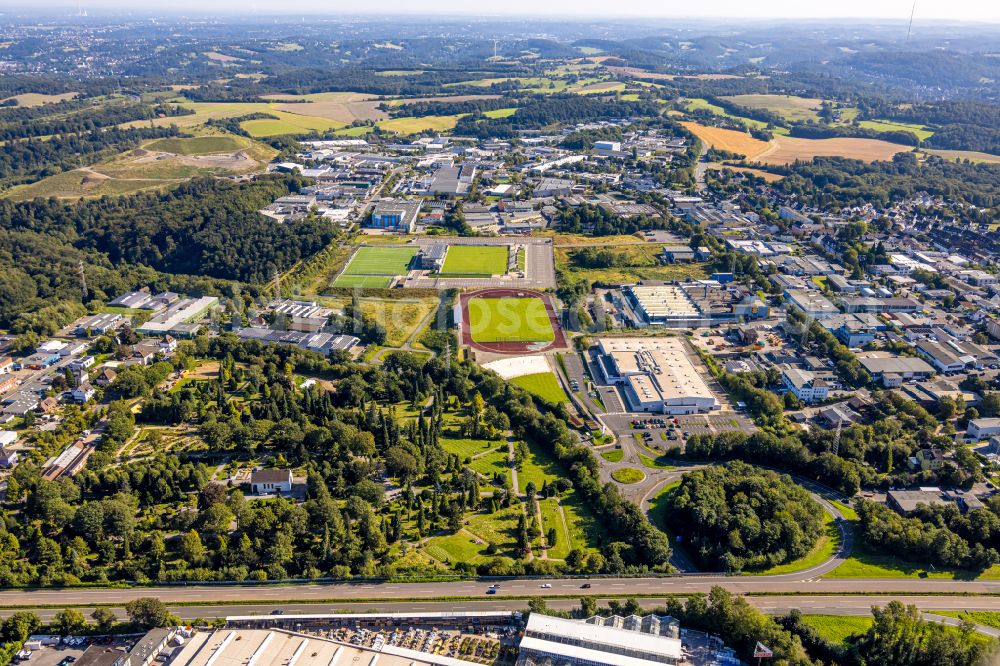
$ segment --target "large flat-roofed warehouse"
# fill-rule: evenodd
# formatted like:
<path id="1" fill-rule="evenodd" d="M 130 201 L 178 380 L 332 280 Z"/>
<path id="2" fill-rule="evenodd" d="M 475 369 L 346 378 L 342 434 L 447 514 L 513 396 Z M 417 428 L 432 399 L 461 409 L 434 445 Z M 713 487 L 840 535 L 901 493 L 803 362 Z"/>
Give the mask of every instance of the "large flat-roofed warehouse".
<path id="1" fill-rule="evenodd" d="M 645 666 L 679 664 L 682 657 L 682 641 L 678 638 L 622 628 L 554 617 L 531 613 L 519 649 L 518 666 L 568 665 Z"/>
<path id="2" fill-rule="evenodd" d="M 670 337 L 651 338 L 604 338 L 599 341 L 601 367 L 608 381 L 622 385 L 631 410 L 639 412 L 656 412 L 670 414 L 690 414 L 707 412 L 720 408 L 718 401 L 699 372 L 682 339 Z"/>
<path id="3" fill-rule="evenodd" d="M 682 287 L 675 285 L 626 285 L 622 287 L 622 295 L 638 316 L 642 319 L 642 323 L 675 328 L 692 328 L 706 326 L 710 323 Z"/>

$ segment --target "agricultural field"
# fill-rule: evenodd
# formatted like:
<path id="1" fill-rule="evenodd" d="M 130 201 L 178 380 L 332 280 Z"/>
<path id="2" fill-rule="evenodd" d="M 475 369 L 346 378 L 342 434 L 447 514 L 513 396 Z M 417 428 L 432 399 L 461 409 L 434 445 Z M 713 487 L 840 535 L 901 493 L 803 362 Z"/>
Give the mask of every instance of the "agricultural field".
<path id="1" fill-rule="evenodd" d="M 713 148 L 745 156 L 747 159 L 751 159 L 767 150 L 770 144 L 754 138 L 748 133 L 734 130 L 711 127 L 688 121 L 680 123 L 704 143 Z"/>
<path id="2" fill-rule="evenodd" d="M 941 157 L 948 160 L 957 161 L 969 161 L 975 163 L 1000 163 L 1000 156 L 982 152 L 955 150 L 947 150 L 930 149 L 921 151 L 927 154 Z"/>
<path id="3" fill-rule="evenodd" d="M 383 130 L 405 135 L 418 133 L 429 130 L 441 132 L 453 129 L 462 115 L 412 117 L 400 117 L 378 122 L 378 126 Z"/>
<path id="4" fill-rule="evenodd" d="M 0 104 L 7 102 L 10 100 L 16 100 L 16 106 L 26 108 L 40 106 L 44 104 L 54 103 L 71 99 L 77 97 L 78 93 L 72 92 L 54 95 L 38 93 L 24 93 L 10 97 L 0 99 Z"/>
<path id="5" fill-rule="evenodd" d="M 507 272 L 508 258 L 509 251 L 507 246 L 452 245 L 448 248 L 443 266 L 441 270 L 441 275 L 459 276 L 483 276 L 502 275 Z"/>
<path id="6" fill-rule="evenodd" d="M 538 298 L 513 298 L 473 298 L 468 301 L 468 306 L 472 339 L 476 342 L 551 342 L 555 336 L 544 302 Z"/>
<path id="7" fill-rule="evenodd" d="M 568 401 L 568 397 L 560 385 L 555 375 L 550 372 L 519 376 L 511 379 L 510 383 L 525 389 L 530 393 L 552 404 L 558 404 Z"/>
<path id="8" fill-rule="evenodd" d="M 695 122 L 681 122 L 686 128 L 711 147 L 743 155 L 747 161 L 768 164 L 788 164 L 798 160 L 809 160 L 817 156 L 839 156 L 866 161 L 889 160 L 897 153 L 909 150 L 906 146 L 875 139 L 847 138 L 813 139 L 776 135 L 771 142 L 765 142 L 751 137 L 748 133 L 732 130 L 705 126 Z"/>
<path id="9" fill-rule="evenodd" d="M 910 151 L 911 147 L 875 139 L 848 138 L 813 139 L 783 136 L 776 136 L 768 149 L 756 155 L 752 160 L 767 164 L 789 164 L 798 160 L 809 160 L 818 156 L 838 156 L 870 162 L 891 160 L 895 154 Z"/>
<path id="10" fill-rule="evenodd" d="M 417 248 L 413 247 L 394 248 L 388 247 L 360 247 L 340 275 L 335 279 L 333 287 L 385 288 L 390 284 L 392 277 L 405 274 L 417 252 Z"/>
<path id="11" fill-rule="evenodd" d="M 807 98 L 785 95 L 752 94 L 723 97 L 722 99 L 746 107 L 766 110 L 779 116 L 790 122 L 820 121 L 820 117 L 817 112 L 821 107 L 823 100 L 815 98 Z"/>
<path id="12" fill-rule="evenodd" d="M 493 119 L 499 119 L 511 117 L 516 113 L 518 107 L 505 108 L 492 110 L 483 112 L 483 116 Z"/>
<path id="13" fill-rule="evenodd" d="M 270 102 L 280 102 L 272 108 L 294 114 L 325 118 L 346 124 L 359 120 L 371 120 L 375 121 L 388 119 L 388 114 L 377 108 L 381 103 L 374 95 L 352 92 L 326 92 L 301 95 L 282 94 L 278 95 L 268 95 L 265 99 Z"/>
<path id="14" fill-rule="evenodd" d="M 910 132 L 917 136 L 921 141 L 933 136 L 934 132 L 919 124 L 913 124 L 884 120 L 865 120 L 858 123 L 860 127 L 880 132 L 895 132 L 897 131 Z"/>

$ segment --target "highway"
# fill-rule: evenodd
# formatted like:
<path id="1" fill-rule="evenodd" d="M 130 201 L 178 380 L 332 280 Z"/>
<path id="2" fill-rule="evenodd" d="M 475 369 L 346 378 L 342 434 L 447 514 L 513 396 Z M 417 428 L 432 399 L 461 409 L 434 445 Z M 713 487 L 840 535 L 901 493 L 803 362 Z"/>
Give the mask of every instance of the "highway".
<path id="1" fill-rule="evenodd" d="M 500 589 L 491 599 L 536 597 L 577 599 L 582 595 L 606 597 L 685 595 L 693 593 L 708 593 L 713 586 L 721 586 L 735 594 L 800 595 L 830 595 L 842 598 L 847 595 L 1000 595 L 1000 580 L 981 580 L 967 581 L 911 578 L 867 579 L 804 578 L 802 573 L 772 576 L 686 575 L 662 578 L 522 579 L 502 580 Z M 384 583 L 366 582 L 315 583 L 296 585 L 256 585 L 139 587 L 124 589 L 95 588 L 28 590 L 7 590 L 0 592 L 0 607 L 85 606 L 96 604 L 123 603 L 138 597 L 154 596 L 169 604 L 253 602 L 258 603 L 314 603 L 410 601 L 485 597 L 490 581 L 462 581 L 419 583 Z M 581 588 L 587 582 L 591 588 Z M 994 609 L 999 603 L 993 599 Z"/>
<path id="2" fill-rule="evenodd" d="M 171 606 L 170 610 L 185 620 L 202 619 L 240 615 L 270 615 L 272 611 L 281 610 L 285 615 L 338 613 L 526 610 L 526 602 L 517 600 L 490 599 L 459 602 L 377 602 L 325 604 L 313 603 L 280 603 L 268 602 L 257 604 Z M 766 597 L 749 597 L 749 602 L 766 613 L 778 616 L 796 608 L 807 614 L 861 616 L 869 616 L 872 606 L 884 606 L 894 597 L 857 595 L 844 597 L 810 596 Z M 924 611 L 925 619 L 950 624 L 959 623 L 953 618 L 933 615 L 933 611 L 992 610 L 996 609 L 996 599 L 988 597 L 920 596 L 904 598 L 904 602 L 915 604 Z M 554 599 L 548 602 L 549 607 L 558 610 L 569 610 L 580 607 L 578 599 Z M 645 610 L 662 606 L 664 599 L 639 597 L 638 601 Z M 43 608 L 34 610 L 43 621 L 50 621 L 60 608 Z M 1000 630 L 979 626 L 978 631 L 991 636 L 1000 636 Z M 21 609 L 0 609 L 0 617 L 5 617 Z M 125 618 L 124 608 L 118 606 L 115 611 L 120 618 Z M 83 607 L 79 609 L 89 616 L 94 607 Z M 606 599 L 599 599 L 600 605 L 606 605 Z"/>

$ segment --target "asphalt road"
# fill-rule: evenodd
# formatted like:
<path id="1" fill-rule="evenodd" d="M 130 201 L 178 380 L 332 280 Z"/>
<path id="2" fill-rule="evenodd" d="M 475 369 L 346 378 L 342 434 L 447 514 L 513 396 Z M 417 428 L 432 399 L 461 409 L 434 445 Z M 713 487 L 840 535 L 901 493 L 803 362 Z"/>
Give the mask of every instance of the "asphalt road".
<path id="1" fill-rule="evenodd" d="M 811 574 L 794 573 L 774 576 L 685 575 L 662 578 L 521 579 L 504 580 L 494 599 L 506 597 L 570 597 L 576 599 L 582 594 L 615 597 L 707 593 L 713 586 L 721 586 L 736 594 L 808 595 L 923 595 L 959 595 L 963 594 L 1000 595 L 1000 580 L 961 581 L 941 579 L 898 578 L 894 579 L 840 579 L 807 577 Z M 32 607 L 123 603 L 138 597 L 155 596 L 167 603 L 224 603 L 239 602 L 306 603 L 359 601 L 370 602 L 431 600 L 452 597 L 484 597 L 489 584 L 483 580 L 424 583 L 318 583 L 295 585 L 180 586 L 119 589 L 87 589 L 9 590 L 0 592 L 0 607 Z M 580 586 L 585 582 L 592 586 L 584 591 Z M 552 588 L 541 588 L 546 581 Z"/>
<path id="2" fill-rule="evenodd" d="M 305 614 L 342 613 L 523 610 L 527 607 L 523 601 L 492 599 L 462 602 L 393 602 L 322 604 L 304 603 L 275 603 L 220 605 L 174 606 L 169 609 L 183 619 L 210 618 L 242 615 L 270 615 L 273 610 L 282 610 L 286 615 Z M 872 606 L 885 606 L 893 597 L 860 595 L 841 597 L 818 596 L 774 597 L 748 597 L 749 602 L 767 614 L 780 615 L 796 609 L 809 614 L 857 616 L 869 616 Z M 921 596 L 904 598 L 906 603 L 915 605 L 924 610 L 926 619 L 957 625 L 956 619 L 933 615 L 933 611 L 995 610 L 997 600 L 987 597 Z M 579 607 L 579 599 L 554 599 L 548 603 L 549 607 L 558 610 L 569 610 Z M 637 600 L 644 609 L 653 609 L 663 604 L 663 599 L 642 597 Z M 60 608 L 42 608 L 35 611 L 43 621 L 50 621 Z M 1000 635 L 1000 631 L 983 627 L 979 631 L 994 636 Z M 0 609 L 0 617 L 5 617 L 20 609 Z M 78 609 L 88 616 L 93 612 L 92 606 Z M 124 608 L 113 608 L 119 617 L 125 618 Z M 599 604 L 606 605 L 607 599 L 598 599 Z"/>

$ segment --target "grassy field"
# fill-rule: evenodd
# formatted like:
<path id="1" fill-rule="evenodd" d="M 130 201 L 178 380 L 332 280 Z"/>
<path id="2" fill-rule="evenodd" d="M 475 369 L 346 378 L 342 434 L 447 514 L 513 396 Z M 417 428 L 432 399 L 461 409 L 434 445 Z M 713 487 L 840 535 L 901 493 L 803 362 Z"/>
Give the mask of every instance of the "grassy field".
<path id="1" fill-rule="evenodd" d="M 558 477 L 563 475 L 563 471 L 556 460 L 552 457 L 550 453 L 539 446 L 528 443 L 528 452 L 518 470 L 518 493 L 524 493 L 528 482 L 534 482 L 536 489 L 540 489 L 545 481 L 552 482 Z"/>
<path id="2" fill-rule="evenodd" d="M 438 440 L 441 445 L 447 452 L 455 454 L 463 461 L 466 459 L 491 451 L 501 446 L 497 441 L 475 439 L 442 437 Z M 502 445 L 506 450 L 506 444 Z"/>
<path id="3" fill-rule="evenodd" d="M 511 383 L 524 389 L 536 396 L 552 404 L 557 404 L 568 401 L 568 397 L 560 385 L 555 375 L 549 372 L 519 376 L 510 380 Z"/>
<path id="4" fill-rule="evenodd" d="M 702 263 L 662 265 L 656 256 L 663 250 L 660 244 L 644 243 L 632 236 L 626 236 L 625 239 L 632 239 L 637 242 L 626 241 L 622 244 L 612 246 L 610 240 L 608 249 L 616 255 L 615 266 L 608 268 L 585 268 L 576 265 L 573 260 L 574 253 L 581 250 L 570 245 L 555 245 L 554 256 L 557 270 L 565 274 L 569 281 L 579 278 L 601 285 L 617 285 L 646 280 L 661 280 L 665 281 L 682 280 L 687 278 L 698 279 L 707 277 Z"/>
<path id="5" fill-rule="evenodd" d="M 437 131 L 447 131 L 454 128 L 461 116 L 459 115 L 412 117 L 400 117 L 378 122 L 378 126 L 383 130 L 405 135 L 418 133 L 426 130 Z"/>
<path id="6" fill-rule="evenodd" d="M 924 150 L 922 152 L 949 160 L 956 161 L 963 161 L 967 160 L 974 163 L 1000 163 L 1000 156 L 982 152 L 955 150 L 938 150 Z"/>
<path id="7" fill-rule="evenodd" d="M 554 338 L 554 332 L 543 301 L 538 298 L 473 298 L 468 303 L 471 330 L 473 341 L 480 342 L 515 341 L 520 342 L 551 342 Z"/>
<path id="8" fill-rule="evenodd" d="M 38 197 L 70 198 L 112 196 L 165 188 L 166 186 L 182 182 L 182 180 L 171 181 L 160 179 L 141 179 L 125 181 L 115 179 L 81 170 L 73 170 L 51 176 L 32 184 L 16 186 L 1 195 L 14 200 L 28 200 Z"/>
<path id="9" fill-rule="evenodd" d="M 928 611 L 934 614 L 967 620 L 982 625 L 1000 629 L 1000 611 Z"/>
<path id="10" fill-rule="evenodd" d="M 645 479 L 645 474 L 643 471 L 636 468 L 621 468 L 613 471 L 611 475 L 614 480 L 624 484 L 629 484 L 638 483 Z"/>
<path id="11" fill-rule="evenodd" d="M 483 116 L 493 119 L 499 119 L 511 117 L 516 113 L 518 107 L 505 108 L 492 110 L 483 112 Z"/>
<path id="12" fill-rule="evenodd" d="M 451 245 L 448 249 L 441 272 L 442 275 L 504 275 L 507 271 L 508 247 L 501 246 Z"/>
<path id="13" fill-rule="evenodd" d="M 782 180 L 784 176 L 755 168 L 732 165 L 721 163 L 710 163 L 706 166 L 708 170 L 728 170 L 740 173 L 757 176 L 763 178 L 766 182 L 771 183 L 777 182 Z"/>
<path id="14" fill-rule="evenodd" d="M 865 633 L 871 626 L 874 619 L 870 616 L 811 615 L 803 614 L 801 619 L 816 630 L 824 639 L 837 644 L 843 644 L 850 636 Z"/>
<path id="15" fill-rule="evenodd" d="M 374 275 L 393 276 L 405 274 L 413 258 L 417 253 L 417 248 L 413 247 L 394 248 L 386 247 L 360 247 L 344 271 L 344 275 Z"/>
<path id="16" fill-rule="evenodd" d="M 840 511 L 847 520 L 855 521 L 858 520 L 857 512 L 851 507 L 844 503 L 839 501 L 830 499 L 828 501 Z"/>
<path id="17" fill-rule="evenodd" d="M 548 554 L 549 558 L 560 559 L 565 559 L 572 547 L 572 537 L 560 514 L 559 500 L 555 498 L 550 498 L 539 501 L 539 507 L 542 518 L 542 534 L 547 534 L 550 528 L 556 530 L 556 544 L 549 544 Z"/>
<path id="18" fill-rule="evenodd" d="M 561 495 L 561 503 L 572 541 L 572 547 L 584 550 L 592 549 L 602 541 L 603 531 L 600 523 L 587 507 L 583 503 L 573 490 Z"/>
<path id="19" fill-rule="evenodd" d="M 851 557 L 831 572 L 824 574 L 823 578 L 920 578 L 954 580 L 986 579 L 993 580 L 1000 579 L 1000 565 L 996 565 L 982 572 L 959 569 L 945 569 L 928 567 L 924 564 L 902 560 L 893 556 L 871 553 L 861 544 L 856 544 Z"/>
<path id="20" fill-rule="evenodd" d="M 239 125 L 254 138 L 289 135 L 309 134 L 315 132 L 321 132 L 343 128 L 346 123 L 320 117 L 300 115 L 272 110 L 266 112 L 279 118 L 276 119 L 259 119 L 244 121 Z"/>
<path id="21" fill-rule="evenodd" d="M 230 136 L 198 136 L 185 138 L 167 138 L 154 140 L 143 145 L 144 150 L 172 153 L 179 155 L 197 156 L 238 151 L 249 147 L 250 142 L 242 137 Z"/>
<path id="22" fill-rule="evenodd" d="M 334 282 L 332 286 L 338 288 L 382 289 L 387 287 L 391 284 L 392 278 L 387 276 L 353 275 L 340 275 Z"/>
<path id="23" fill-rule="evenodd" d="M 11 99 L 16 100 L 18 107 L 34 107 L 75 98 L 79 94 L 74 92 L 53 95 L 38 93 L 24 93 L 10 97 L 0 99 L 0 102 L 6 102 Z"/>
<path id="24" fill-rule="evenodd" d="M 623 449 L 617 448 L 611 450 L 605 451 L 601 453 L 601 457 L 610 462 L 620 462 L 623 458 L 624 454 Z"/>
<path id="25" fill-rule="evenodd" d="M 723 97 L 723 99 L 745 107 L 767 110 L 791 122 L 820 121 L 817 112 L 820 108 L 823 100 L 815 98 L 807 98 L 785 95 L 752 94 Z"/>
<path id="26" fill-rule="evenodd" d="M 385 346 L 392 347 L 400 347 L 416 332 L 418 326 L 428 314 L 435 310 L 439 302 L 437 298 L 422 298 L 388 299 L 366 298 L 359 300 L 363 313 L 381 323 L 386 328 L 386 337 Z"/>
<path id="27" fill-rule="evenodd" d="M 688 111 L 707 110 L 716 115 L 739 121 L 749 127 L 761 129 L 767 127 L 767 123 L 754 119 L 736 115 L 730 113 L 722 107 L 712 103 L 705 99 L 701 98 L 691 98 L 685 101 L 685 109 Z"/>
<path id="28" fill-rule="evenodd" d="M 858 123 L 860 127 L 880 132 L 885 132 L 904 131 L 913 133 L 922 141 L 932 136 L 934 132 L 922 125 L 905 123 L 885 120 L 865 120 Z"/>

